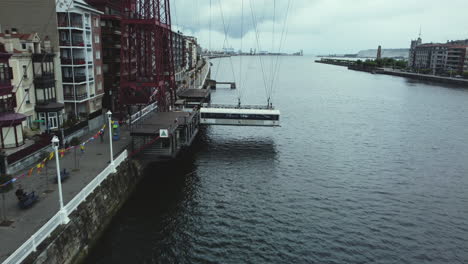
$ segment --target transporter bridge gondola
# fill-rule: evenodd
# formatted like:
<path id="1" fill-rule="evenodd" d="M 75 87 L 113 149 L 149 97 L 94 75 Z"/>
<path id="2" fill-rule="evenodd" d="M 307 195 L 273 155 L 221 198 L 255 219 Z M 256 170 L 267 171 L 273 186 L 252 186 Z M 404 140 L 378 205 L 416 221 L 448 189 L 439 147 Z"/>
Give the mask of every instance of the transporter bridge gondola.
<path id="1" fill-rule="evenodd" d="M 280 111 L 273 108 L 274 107 L 260 106 L 247 106 L 225 105 L 212 105 L 204 104 L 200 110 L 200 125 L 222 125 L 245 126 L 254 126 L 275 127 L 280 126 Z"/>

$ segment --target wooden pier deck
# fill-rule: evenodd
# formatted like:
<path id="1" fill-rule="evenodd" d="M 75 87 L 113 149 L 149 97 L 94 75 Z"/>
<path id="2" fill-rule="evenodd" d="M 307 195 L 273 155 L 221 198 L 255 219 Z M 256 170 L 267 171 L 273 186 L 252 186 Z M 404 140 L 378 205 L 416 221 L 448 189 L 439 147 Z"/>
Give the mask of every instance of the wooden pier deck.
<path id="1" fill-rule="evenodd" d="M 189 112 L 178 111 L 174 112 L 159 112 L 155 113 L 150 117 L 133 126 L 130 133 L 132 137 L 132 151 L 142 151 L 138 154 L 140 158 L 148 158 L 152 160 L 170 159 L 176 157 L 182 149 L 190 146 L 198 132 L 199 124 L 199 112 L 195 111 Z"/>

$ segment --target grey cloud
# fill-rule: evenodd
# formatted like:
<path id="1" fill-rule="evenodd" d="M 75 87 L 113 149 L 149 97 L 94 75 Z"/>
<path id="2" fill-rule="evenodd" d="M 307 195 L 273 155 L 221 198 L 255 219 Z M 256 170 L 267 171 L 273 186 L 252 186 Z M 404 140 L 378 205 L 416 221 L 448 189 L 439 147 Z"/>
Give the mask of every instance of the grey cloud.
<path id="1" fill-rule="evenodd" d="M 302 48 L 308 53 L 333 53 L 356 52 L 362 49 L 374 48 L 379 44 L 389 48 L 408 48 L 410 38 L 416 38 L 420 25 L 423 29 L 423 40 L 429 42 L 443 42 L 449 39 L 455 39 L 468 38 L 468 29 L 466 25 L 466 10 L 468 10 L 468 0 L 454 0 L 441 4 L 439 0 L 305 0 L 291 0 L 292 5 L 289 11 L 287 38 L 285 45 L 285 51 L 295 51 Z M 261 46 L 270 48 L 273 16 L 272 7 L 274 0 L 244 0 L 244 32 L 241 32 L 241 7 L 242 0 L 211 0 L 212 4 L 211 27 L 211 41 L 213 48 L 221 48 L 224 42 L 224 31 L 219 3 L 221 3 L 231 47 L 238 49 L 240 38 L 252 48 L 255 44 L 255 37 L 250 8 L 250 2 L 254 7 L 255 15 L 263 39 Z M 207 44 L 210 25 L 210 0 L 171 0 L 173 19 L 173 24 L 178 24 L 180 28 L 198 37 L 203 44 Z M 276 0 L 277 5 L 275 34 L 280 31 L 285 20 L 287 0 Z"/>

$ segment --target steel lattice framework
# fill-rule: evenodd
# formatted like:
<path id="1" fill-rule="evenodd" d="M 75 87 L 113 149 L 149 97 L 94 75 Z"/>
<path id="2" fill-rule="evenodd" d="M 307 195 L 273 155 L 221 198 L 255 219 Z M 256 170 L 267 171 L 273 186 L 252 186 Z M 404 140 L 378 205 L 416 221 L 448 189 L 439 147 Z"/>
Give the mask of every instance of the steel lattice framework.
<path id="1" fill-rule="evenodd" d="M 174 65 L 170 10 L 169 0 L 122 0 L 122 7 L 121 67 L 120 100 L 121 106 L 126 105 L 146 105 L 157 100 L 160 111 L 167 111 L 174 101 L 175 95 L 175 82 Z"/>

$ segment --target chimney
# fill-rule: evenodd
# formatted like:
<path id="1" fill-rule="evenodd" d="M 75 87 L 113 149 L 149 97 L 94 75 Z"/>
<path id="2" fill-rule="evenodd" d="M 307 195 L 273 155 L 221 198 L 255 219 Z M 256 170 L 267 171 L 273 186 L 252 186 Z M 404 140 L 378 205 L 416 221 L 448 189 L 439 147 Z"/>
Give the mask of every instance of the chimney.
<path id="1" fill-rule="evenodd" d="M 11 28 L 12 35 L 13 34 L 17 34 L 18 32 L 19 31 L 15 28 Z"/>
<path id="2" fill-rule="evenodd" d="M 44 39 L 44 43 L 43 41 L 45 51 L 48 53 L 51 53 L 52 51 L 51 42 L 48 36 L 47 35 Z"/>

